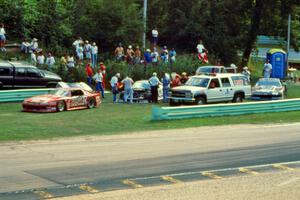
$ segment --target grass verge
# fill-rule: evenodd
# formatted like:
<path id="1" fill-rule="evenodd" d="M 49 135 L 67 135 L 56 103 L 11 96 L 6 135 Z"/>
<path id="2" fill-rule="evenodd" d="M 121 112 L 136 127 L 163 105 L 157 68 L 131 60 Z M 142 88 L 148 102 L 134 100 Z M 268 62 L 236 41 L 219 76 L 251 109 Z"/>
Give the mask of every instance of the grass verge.
<path id="1" fill-rule="evenodd" d="M 0 122 L 1 126 L 0 133 L 0 141 L 15 141 L 22 140 L 49 139 L 59 137 L 64 137 L 86 135 L 105 135 L 127 133 L 139 131 L 155 130 L 172 129 L 194 127 L 222 125 L 237 124 L 252 124 L 279 123 L 296 122 L 300 121 L 300 111 L 292 112 L 271 113 L 263 114 L 237 116 L 200 118 L 168 121 L 151 121 L 151 109 L 152 105 L 148 104 L 114 104 L 110 103 L 111 99 L 105 99 L 104 103 L 97 109 L 73 111 L 58 113 L 38 114 L 40 113 L 25 113 L 21 112 L 21 103 L 14 103 L 0 104 Z"/>

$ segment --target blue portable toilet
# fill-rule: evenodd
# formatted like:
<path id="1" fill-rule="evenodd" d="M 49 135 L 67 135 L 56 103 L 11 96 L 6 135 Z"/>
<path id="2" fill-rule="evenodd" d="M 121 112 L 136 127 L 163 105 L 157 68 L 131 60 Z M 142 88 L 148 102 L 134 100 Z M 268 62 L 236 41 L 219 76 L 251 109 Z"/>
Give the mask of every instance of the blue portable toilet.
<path id="1" fill-rule="evenodd" d="M 281 49 L 270 49 L 267 53 L 267 59 L 269 59 L 272 66 L 272 72 L 271 77 L 273 78 L 277 78 L 284 79 L 286 76 L 287 67 L 286 60 L 287 56 L 286 52 Z"/>

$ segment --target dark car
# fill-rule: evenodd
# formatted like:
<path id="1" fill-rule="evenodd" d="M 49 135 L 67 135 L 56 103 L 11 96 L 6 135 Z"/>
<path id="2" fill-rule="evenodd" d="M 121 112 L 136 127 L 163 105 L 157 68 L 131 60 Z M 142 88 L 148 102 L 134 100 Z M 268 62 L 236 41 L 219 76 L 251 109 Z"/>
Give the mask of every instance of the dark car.
<path id="1" fill-rule="evenodd" d="M 34 66 L 23 62 L 14 62 L 0 61 L 0 89 L 17 88 L 36 88 L 51 87 L 55 87 L 57 83 L 61 81 L 61 77 L 56 74 L 49 71 L 43 70 L 41 70 Z"/>
<path id="2" fill-rule="evenodd" d="M 151 88 L 148 80 L 139 80 L 134 83 L 132 87 L 133 89 L 133 101 L 139 102 L 143 102 L 146 101 L 151 102 Z M 161 100 L 162 98 L 162 88 L 163 87 L 159 86 L 158 91 L 158 100 Z M 124 96 L 124 92 L 123 90 L 120 94 L 120 99 L 123 100 Z"/>

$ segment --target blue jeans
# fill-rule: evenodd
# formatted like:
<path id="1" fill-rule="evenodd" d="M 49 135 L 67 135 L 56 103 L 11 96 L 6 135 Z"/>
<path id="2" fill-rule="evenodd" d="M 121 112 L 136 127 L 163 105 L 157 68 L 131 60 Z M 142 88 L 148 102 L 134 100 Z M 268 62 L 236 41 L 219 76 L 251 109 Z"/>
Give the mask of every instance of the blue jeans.
<path id="1" fill-rule="evenodd" d="M 92 67 L 95 68 L 97 64 L 97 54 L 92 54 Z"/>
<path id="2" fill-rule="evenodd" d="M 270 78 L 271 74 L 272 73 L 266 72 L 264 72 L 264 78 Z"/>
<path id="3" fill-rule="evenodd" d="M 133 101 L 133 89 L 125 89 L 124 92 L 124 102 L 126 103 L 128 99 L 129 96 L 130 102 L 131 104 Z"/>
<path id="4" fill-rule="evenodd" d="M 113 86 L 115 87 L 112 87 L 113 101 L 115 103 L 117 99 L 117 92 L 118 94 L 117 86 Z"/>
<path id="5" fill-rule="evenodd" d="M 166 103 L 168 102 L 168 97 L 169 87 L 163 87 L 163 102 Z"/>
<path id="6" fill-rule="evenodd" d="M 90 76 L 87 77 L 87 82 L 90 87 L 92 86 L 92 77 Z"/>
<path id="7" fill-rule="evenodd" d="M 97 82 L 96 86 L 96 90 L 97 92 L 101 92 L 101 95 L 103 99 L 104 97 L 104 91 L 103 87 L 102 82 Z"/>

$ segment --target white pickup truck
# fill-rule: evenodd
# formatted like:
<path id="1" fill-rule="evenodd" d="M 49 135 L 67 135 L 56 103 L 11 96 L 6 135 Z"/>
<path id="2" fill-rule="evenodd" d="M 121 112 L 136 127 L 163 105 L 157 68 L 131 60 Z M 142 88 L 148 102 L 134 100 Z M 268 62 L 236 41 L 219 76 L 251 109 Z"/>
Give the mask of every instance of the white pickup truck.
<path id="1" fill-rule="evenodd" d="M 186 84 L 182 86 L 175 87 L 171 89 L 171 94 L 169 98 L 169 102 L 170 106 L 173 106 L 183 104 L 202 104 L 218 102 L 242 102 L 246 98 L 251 98 L 251 86 L 248 82 L 246 77 L 242 74 L 214 74 L 212 75 L 198 75 L 190 77 Z"/>

